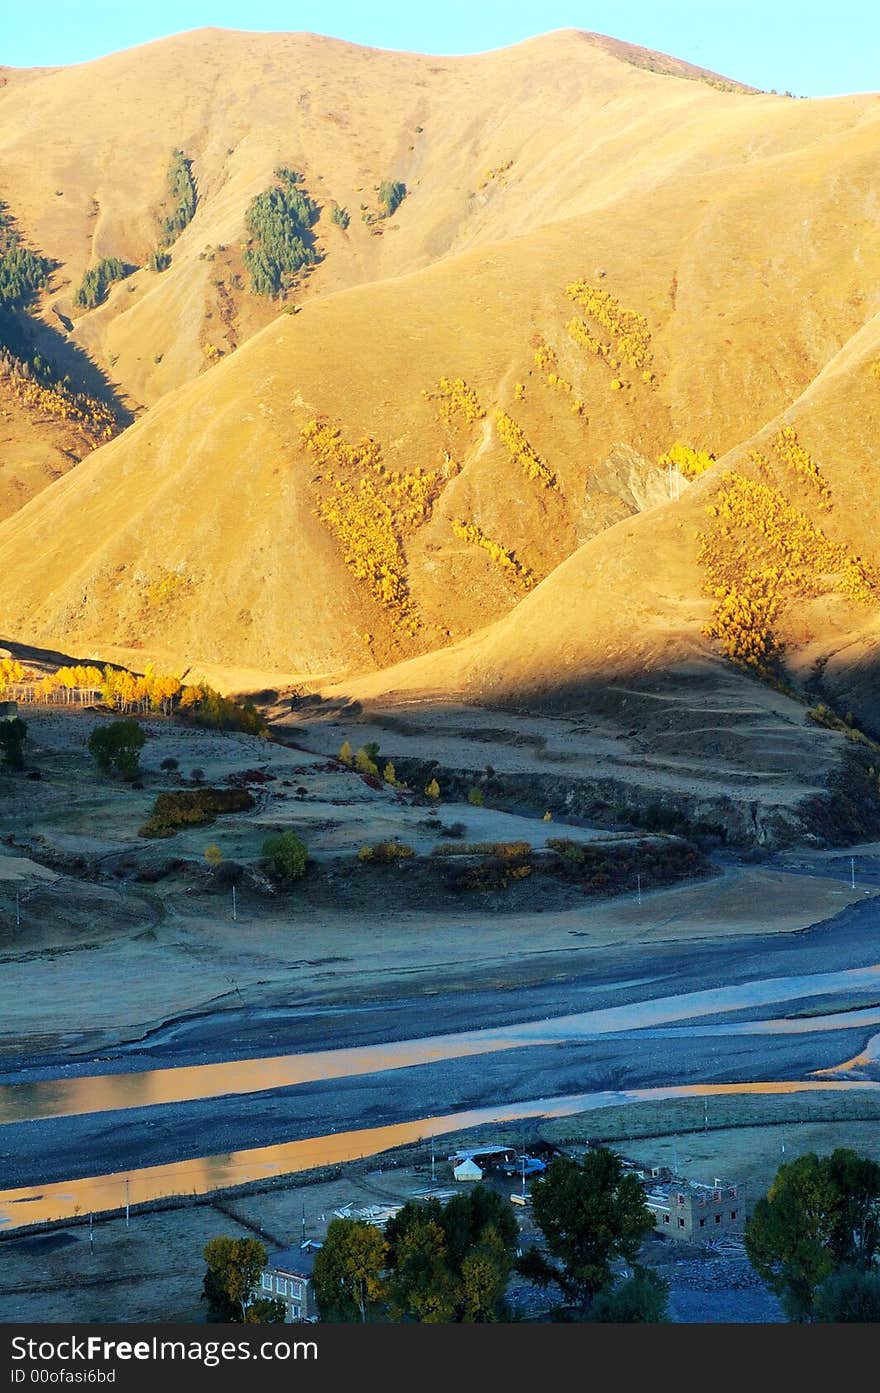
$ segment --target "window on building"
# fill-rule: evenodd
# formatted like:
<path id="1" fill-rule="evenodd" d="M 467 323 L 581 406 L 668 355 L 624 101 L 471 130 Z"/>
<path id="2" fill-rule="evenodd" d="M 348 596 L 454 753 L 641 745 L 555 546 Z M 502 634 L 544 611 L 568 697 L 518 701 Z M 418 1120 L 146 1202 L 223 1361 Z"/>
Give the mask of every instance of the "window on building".
<path id="1" fill-rule="evenodd" d="M 287 1279 L 279 1276 L 276 1280 L 276 1289 L 279 1294 L 283 1295 L 287 1295 Z"/>
<path id="2" fill-rule="evenodd" d="M 301 1316 L 301 1308 L 297 1305 L 293 1305 L 291 1308 L 291 1316 L 293 1320 L 298 1320 Z"/>
<path id="3" fill-rule="evenodd" d="M 272 1289 L 272 1275 L 263 1272 L 261 1279 L 261 1285 L 264 1290 L 271 1291 Z"/>
<path id="4" fill-rule="evenodd" d="M 663 1222 L 668 1225 L 670 1222 L 670 1218 L 669 1214 L 664 1214 L 663 1218 Z"/>
<path id="5" fill-rule="evenodd" d="M 290 1293 L 291 1297 L 300 1298 L 302 1294 L 301 1284 L 299 1280 L 290 1279 Z"/>
<path id="6" fill-rule="evenodd" d="M 731 1220 L 735 1221 L 737 1218 L 737 1211 L 732 1209 L 731 1214 Z"/>
<path id="7" fill-rule="evenodd" d="M 701 1217 L 699 1220 L 699 1227 L 702 1228 L 705 1226 L 705 1218 Z"/>
<path id="8" fill-rule="evenodd" d="M 721 1224 L 721 1217 L 722 1217 L 720 1213 L 715 1213 L 714 1218 L 715 1224 Z"/>
<path id="9" fill-rule="evenodd" d="M 679 1205 L 683 1205 L 685 1201 L 685 1197 L 683 1193 L 678 1193 L 676 1198 Z"/>
<path id="10" fill-rule="evenodd" d="M 681 1216 L 678 1220 L 678 1224 L 680 1228 L 685 1228 L 685 1219 Z"/>

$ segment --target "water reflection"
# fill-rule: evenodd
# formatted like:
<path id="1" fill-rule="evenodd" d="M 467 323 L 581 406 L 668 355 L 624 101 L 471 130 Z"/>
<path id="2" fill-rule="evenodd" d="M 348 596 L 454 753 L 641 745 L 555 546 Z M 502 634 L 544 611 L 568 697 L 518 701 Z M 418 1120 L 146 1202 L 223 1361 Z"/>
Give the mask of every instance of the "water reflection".
<path id="1" fill-rule="evenodd" d="M 648 1029 L 670 1023 L 836 992 L 880 989 L 880 963 L 866 967 L 816 974 L 766 979 L 513 1025 L 363 1047 L 354 1047 L 262 1058 L 10 1085 L 0 1086 L 0 1123 L 172 1103 L 227 1095 L 255 1093 L 310 1082 L 368 1074 L 510 1049 L 556 1044 L 614 1032 Z M 801 1027 L 810 1030 L 819 1029 L 814 1018 Z M 710 1033 L 726 1031 L 731 1027 L 710 1026 Z M 847 1012 L 849 1026 L 861 1024 Z"/>
<path id="2" fill-rule="evenodd" d="M 421 1119 L 369 1129 L 336 1133 L 287 1143 L 176 1162 L 131 1171 L 0 1192 L 0 1227 L 11 1229 L 39 1221 L 68 1220 L 79 1215 L 124 1209 L 126 1198 L 132 1205 L 169 1196 L 196 1196 L 277 1174 L 285 1175 L 374 1155 L 396 1146 L 488 1123 L 502 1123 L 540 1116 L 556 1117 L 622 1104 L 681 1097 L 744 1094 L 791 1094 L 810 1091 L 879 1090 L 880 1083 L 861 1081 L 784 1081 L 778 1082 L 686 1085 L 598 1092 L 532 1100 Z"/>

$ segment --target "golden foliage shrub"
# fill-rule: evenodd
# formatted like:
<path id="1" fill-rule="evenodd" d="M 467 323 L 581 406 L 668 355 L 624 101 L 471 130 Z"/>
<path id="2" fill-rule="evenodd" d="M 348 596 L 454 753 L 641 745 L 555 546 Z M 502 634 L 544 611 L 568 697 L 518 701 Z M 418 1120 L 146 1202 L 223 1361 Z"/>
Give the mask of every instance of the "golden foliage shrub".
<path id="1" fill-rule="evenodd" d="M 532 572 L 518 561 L 514 554 L 498 543 L 493 541 L 475 524 L 469 524 L 457 519 L 451 522 L 452 531 L 459 539 L 483 549 L 498 566 L 508 571 L 526 588 L 530 588 L 537 582 Z"/>
<path id="2" fill-rule="evenodd" d="M 75 393 L 59 382 L 50 385 L 41 382 L 20 369 L 19 361 L 3 353 L 0 357 L 0 371 L 16 398 L 26 409 L 43 412 L 57 419 L 69 422 L 78 427 L 96 444 L 109 441 L 119 428 L 114 414 L 106 404 L 84 393 Z"/>
<path id="3" fill-rule="evenodd" d="M 419 619 L 408 592 L 404 538 L 430 516 L 431 508 L 446 482 L 442 471 L 405 473 L 385 468 L 379 443 L 367 437 L 353 443 L 346 441 L 339 429 L 313 419 L 301 431 L 303 443 L 324 469 L 316 511 L 341 546 L 346 567 L 367 586 L 374 598 L 389 612 L 396 627 L 412 636 L 419 630 Z"/>
<path id="4" fill-rule="evenodd" d="M 712 522 L 701 538 L 699 561 L 708 571 L 707 591 L 714 600 L 712 618 L 703 633 L 722 642 L 728 657 L 759 667 L 779 648 L 773 629 L 789 598 L 818 595 L 831 587 L 850 600 L 868 604 L 876 601 L 880 576 L 870 565 L 831 539 L 775 487 L 739 474 L 727 474 L 709 512 Z"/>
<path id="5" fill-rule="evenodd" d="M 444 376 L 440 378 L 433 391 L 425 391 L 424 396 L 429 400 L 436 401 L 441 415 L 447 424 L 452 424 L 459 417 L 466 423 L 472 423 L 484 418 L 486 413 L 476 393 L 462 377 L 450 378 Z"/>
<path id="6" fill-rule="evenodd" d="M 495 419 L 498 434 L 512 458 L 522 469 L 525 476 L 546 488 L 557 488 L 557 481 L 552 471 L 530 444 L 520 428 L 512 418 L 502 410 L 496 410 Z"/>
<path id="7" fill-rule="evenodd" d="M 831 502 L 831 491 L 819 467 L 808 452 L 799 442 L 794 426 L 786 425 L 779 432 L 773 441 L 773 448 L 778 457 L 792 469 L 798 477 L 805 481 L 817 490 L 823 503 L 829 507 Z"/>
<path id="8" fill-rule="evenodd" d="M 602 326 L 616 343 L 616 356 L 632 369 L 649 372 L 652 366 L 651 335 L 647 320 L 641 314 L 624 308 L 610 292 L 590 285 L 582 279 L 566 286 L 567 296 L 583 310 L 588 317 Z M 600 356 L 607 357 L 603 351 Z M 575 319 L 572 324 L 580 323 Z"/>
<path id="9" fill-rule="evenodd" d="M 670 449 L 658 458 L 658 464 L 661 468 L 674 467 L 687 479 L 694 479 L 706 471 L 715 461 L 715 456 L 707 451 L 697 450 L 680 442 L 675 442 Z"/>

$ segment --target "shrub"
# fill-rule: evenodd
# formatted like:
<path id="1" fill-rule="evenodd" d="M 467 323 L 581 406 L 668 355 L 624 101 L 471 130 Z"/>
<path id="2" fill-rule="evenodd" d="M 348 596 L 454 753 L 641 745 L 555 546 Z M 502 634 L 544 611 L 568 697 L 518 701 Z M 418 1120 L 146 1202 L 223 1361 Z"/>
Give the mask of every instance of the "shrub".
<path id="1" fill-rule="evenodd" d="M 424 791 L 426 796 L 431 799 L 436 800 L 440 798 L 440 787 L 436 778 L 432 778 L 426 786 Z"/>
<path id="2" fill-rule="evenodd" d="M 484 800 L 482 790 L 478 787 L 472 787 L 467 794 L 468 801 L 471 805 L 480 807 L 483 806 Z"/>
<path id="3" fill-rule="evenodd" d="M 178 760 L 173 757 L 168 757 L 163 759 L 160 765 L 160 769 L 167 772 L 172 772 L 178 770 L 179 766 Z"/>
<path id="4" fill-rule="evenodd" d="M 262 847 L 262 854 L 268 863 L 270 871 L 283 881 L 290 881 L 301 878 L 305 872 L 307 860 L 307 850 L 305 845 L 293 831 L 289 830 L 277 835 L 267 838 Z"/>
<path id="5" fill-rule="evenodd" d="M 527 478 L 539 482 L 543 488 L 557 488 L 556 476 L 530 444 L 515 421 L 502 410 L 496 410 L 495 419 L 498 434 L 514 461 L 519 464 Z"/>
<path id="6" fill-rule="evenodd" d="M 350 223 L 350 215 L 347 208 L 334 203 L 330 214 L 331 222 L 339 226 L 344 230 L 347 229 Z"/>
<path id="7" fill-rule="evenodd" d="M 460 838 L 464 836 L 466 831 L 466 825 L 462 822 L 458 821 L 451 824 L 441 824 L 437 825 L 432 822 L 426 824 L 431 830 L 439 832 L 442 836 L 450 838 Z"/>
<path id="8" fill-rule="evenodd" d="M 470 544 L 475 545 L 483 549 L 498 566 L 506 570 L 527 589 L 535 585 L 535 577 L 531 571 L 518 560 L 514 554 L 499 543 L 492 540 L 475 524 L 468 524 L 458 519 L 452 519 L 451 524 L 452 530 L 456 537 Z"/>
<path id="9" fill-rule="evenodd" d="M 220 789 L 207 787 L 190 790 L 179 790 L 163 792 L 157 796 L 151 816 L 141 829 L 139 835 L 150 838 L 171 836 L 181 827 L 204 825 L 213 822 L 216 815 L 250 810 L 254 805 L 254 799 L 247 790 L 234 788 Z"/>
<path id="10" fill-rule="evenodd" d="M 377 765 L 366 747 L 361 747 L 354 756 L 354 767 L 359 773 L 377 778 L 379 773 Z"/>
<path id="11" fill-rule="evenodd" d="M 0 721 L 0 752 L 3 756 L 6 768 L 19 772 L 24 769 L 23 743 L 27 732 L 27 725 L 19 716 L 12 719 Z"/>
<path id="12" fill-rule="evenodd" d="M 691 480 L 697 478 L 715 463 L 715 456 L 708 452 L 695 449 L 676 441 L 666 453 L 662 454 L 658 459 L 658 466 L 662 468 L 673 467 L 686 478 Z"/>
<path id="13" fill-rule="evenodd" d="M 379 202 L 382 206 L 384 218 L 392 216 L 407 194 L 407 188 L 403 182 L 396 180 L 383 180 L 379 186 L 378 191 Z"/>
<path id="14" fill-rule="evenodd" d="M 346 765 L 351 766 L 353 762 L 353 754 L 351 745 L 349 741 L 345 740 L 340 748 L 338 755 L 338 759 Z"/>
<path id="15" fill-rule="evenodd" d="M 428 400 L 437 401 L 439 412 L 445 422 L 451 425 L 457 417 L 461 417 L 466 424 L 474 423 L 484 418 L 486 413 L 475 392 L 462 377 L 450 378 L 443 376 L 439 380 L 434 390 L 423 394 Z"/>
<path id="16" fill-rule="evenodd" d="M 413 857 L 415 853 L 409 845 L 395 841 L 389 841 L 372 845 L 368 844 L 362 845 L 358 852 L 358 859 L 364 862 L 373 861 L 380 863 L 391 863 Z"/>
<path id="17" fill-rule="evenodd" d="M 435 856 L 489 856 L 504 860 L 513 860 L 528 855 L 532 849 L 527 841 L 513 841 L 511 842 L 496 842 L 464 843 L 452 846 L 441 843 L 434 847 L 431 854 Z M 447 833 L 447 829 L 441 827 L 440 831 Z"/>
<path id="18" fill-rule="evenodd" d="M 88 747 L 102 771 L 110 772 L 114 769 L 128 779 L 134 779 L 139 771 L 139 755 L 146 737 L 138 722 L 133 720 L 122 720 L 108 725 L 95 727 L 89 739 Z"/>
<path id="19" fill-rule="evenodd" d="M 156 273 L 160 273 L 167 269 L 171 263 L 171 257 L 168 252 L 157 250 L 149 257 L 149 269 Z"/>
<path id="20" fill-rule="evenodd" d="M 580 280 L 566 286 L 566 294 L 593 319 L 603 326 L 616 342 L 616 356 L 632 368 L 649 372 L 652 364 L 651 337 L 647 320 L 636 312 L 625 309 L 611 293 Z M 613 367 L 617 365 L 605 345 L 599 345 L 600 355 Z M 572 337 L 580 337 L 571 328 L 580 322 L 575 319 L 567 328 Z"/>

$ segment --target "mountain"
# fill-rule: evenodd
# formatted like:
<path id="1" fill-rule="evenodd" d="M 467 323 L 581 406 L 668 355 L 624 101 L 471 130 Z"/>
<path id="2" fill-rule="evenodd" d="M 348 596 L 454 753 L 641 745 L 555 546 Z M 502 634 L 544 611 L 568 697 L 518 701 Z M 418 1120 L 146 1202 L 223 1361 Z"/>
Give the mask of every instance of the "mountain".
<path id="1" fill-rule="evenodd" d="M 4 71 L 0 120 L 7 204 L 26 243 L 56 263 L 26 326 L 35 344 L 113 404 L 116 435 L 45 487 L 8 485 L 9 506 L 32 494 L 0 527 L 0 632 L 23 641 L 226 673 L 226 686 L 242 668 L 375 702 L 499 703 L 548 711 L 601 706 L 620 684 L 664 682 L 751 712 L 762 680 L 777 701 L 825 699 L 842 718 L 833 731 L 797 717 L 798 802 L 848 744 L 845 719 L 878 731 L 878 512 L 872 424 L 880 397 L 880 249 L 875 170 L 880 104 L 874 95 L 811 102 L 765 94 L 601 36 L 563 30 L 503 51 L 456 59 L 377 52 L 310 35 L 248 35 L 209 30 L 65 70 Z M 257 246 L 252 200 L 270 190 L 311 210 L 303 236 L 316 259 L 287 277 L 279 299 L 254 294 L 249 269 Z M 119 261 L 122 277 L 92 309 L 76 303 L 75 288 L 102 257 Z M 174 169 L 191 192 L 189 214 L 166 240 Z M 3 487 L 18 467 L 12 442 L 3 461 Z M 9 442 L 26 427 L 7 415 Z M 167 269 L 147 265 L 164 249 Z M 716 758 L 732 759 L 727 735 Z"/>

